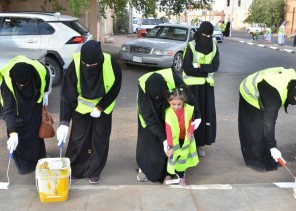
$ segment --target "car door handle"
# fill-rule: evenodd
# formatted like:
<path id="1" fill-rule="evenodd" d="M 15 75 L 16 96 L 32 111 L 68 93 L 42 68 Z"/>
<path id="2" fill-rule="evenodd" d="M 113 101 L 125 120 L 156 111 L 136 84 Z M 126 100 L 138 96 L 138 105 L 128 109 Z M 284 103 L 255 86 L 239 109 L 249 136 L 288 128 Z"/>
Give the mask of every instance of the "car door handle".
<path id="1" fill-rule="evenodd" d="M 25 42 L 30 43 L 36 43 L 37 41 L 38 40 L 29 39 Z"/>

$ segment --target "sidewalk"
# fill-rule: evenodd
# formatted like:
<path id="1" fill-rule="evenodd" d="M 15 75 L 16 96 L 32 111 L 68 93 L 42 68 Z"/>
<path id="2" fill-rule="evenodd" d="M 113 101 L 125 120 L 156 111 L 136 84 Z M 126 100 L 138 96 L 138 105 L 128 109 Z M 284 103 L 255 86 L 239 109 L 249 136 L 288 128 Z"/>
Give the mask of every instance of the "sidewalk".
<path id="1" fill-rule="evenodd" d="M 200 210 L 204 211 L 237 210 L 258 210 L 262 211 L 269 210 L 275 211 L 286 210 L 296 210 L 296 203 L 292 189 L 285 189 L 279 188 L 272 184 L 231 185 L 226 184 L 222 185 L 203 185 L 189 186 L 182 188 L 178 186 L 174 187 L 165 187 L 161 185 L 132 185 L 128 186 L 122 185 L 114 186 L 92 185 L 78 185 L 72 184 L 69 193 L 69 197 L 67 201 L 54 203 L 44 203 L 40 202 L 38 193 L 35 186 L 26 185 L 12 186 L 7 190 L 0 190 L 0 197 L 1 201 L 0 210 L 88 210 L 103 211 L 107 210 L 114 211 L 136 211 L 149 210 L 153 211 L 158 210 L 176 210 L 191 211 Z"/>

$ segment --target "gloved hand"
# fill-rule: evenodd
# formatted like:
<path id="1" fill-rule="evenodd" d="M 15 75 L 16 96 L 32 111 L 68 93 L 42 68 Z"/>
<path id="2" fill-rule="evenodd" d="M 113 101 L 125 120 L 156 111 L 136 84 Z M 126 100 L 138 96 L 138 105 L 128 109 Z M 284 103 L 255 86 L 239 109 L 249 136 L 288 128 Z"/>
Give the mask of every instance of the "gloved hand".
<path id="1" fill-rule="evenodd" d="M 96 106 L 90 114 L 91 117 L 98 118 L 101 116 L 101 112 Z"/>
<path id="2" fill-rule="evenodd" d="M 284 160 L 281 155 L 281 152 L 276 148 L 272 148 L 270 149 L 271 155 L 276 162 L 278 162 L 278 160 L 280 157 L 283 161 Z"/>
<path id="3" fill-rule="evenodd" d="M 48 106 L 48 93 L 44 93 L 43 98 L 43 104 L 44 106 Z"/>
<path id="4" fill-rule="evenodd" d="M 168 149 L 167 150 L 168 144 L 166 139 L 164 142 L 163 140 L 163 148 L 165 153 L 166 153 Z"/>
<path id="5" fill-rule="evenodd" d="M 62 143 L 66 143 L 66 139 L 68 134 L 69 127 L 65 125 L 60 125 L 57 130 L 56 134 L 57 134 L 58 145 L 60 146 Z"/>
<path id="6" fill-rule="evenodd" d="M 201 122 L 201 118 L 197 119 L 196 119 L 190 124 L 193 125 L 194 125 L 194 130 L 196 130 L 200 124 Z"/>
<path id="7" fill-rule="evenodd" d="M 10 134 L 9 136 L 10 136 L 7 142 L 7 149 L 8 149 L 10 153 L 14 153 L 13 152 L 16 148 L 18 144 L 18 134 L 15 132 L 11 133 Z"/>

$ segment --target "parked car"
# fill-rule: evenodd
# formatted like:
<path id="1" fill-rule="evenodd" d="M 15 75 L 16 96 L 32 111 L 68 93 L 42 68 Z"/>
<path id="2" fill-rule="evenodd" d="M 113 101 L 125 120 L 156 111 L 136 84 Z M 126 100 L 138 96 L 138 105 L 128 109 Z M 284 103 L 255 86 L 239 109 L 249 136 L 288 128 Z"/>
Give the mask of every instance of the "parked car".
<path id="1" fill-rule="evenodd" d="M 0 13 L 0 50 L 4 47 L 29 48 L 30 49 L 43 49 L 47 50 L 47 54 L 45 58 L 46 62 L 45 63 L 50 69 L 52 73 L 54 86 L 58 84 L 62 80 L 63 72 L 69 65 L 72 60 L 72 54 L 79 51 L 83 43 L 88 40 L 92 39 L 92 36 L 87 29 L 80 23 L 77 18 L 56 13 L 30 12 L 15 12 L 13 13 Z"/>
<path id="2" fill-rule="evenodd" d="M 213 38 L 214 40 L 219 43 L 222 43 L 223 39 L 223 34 L 221 30 L 217 28 L 219 27 L 215 26 L 214 25 Z"/>
<path id="3" fill-rule="evenodd" d="M 0 56 L 0 70 L 6 65 L 7 65 L 9 61 L 17 56 L 22 55 L 32 59 L 38 60 L 42 63 L 44 64 L 45 62 L 45 57 L 47 53 L 47 51 L 46 50 L 36 49 L 17 48 L 9 47 L 1 47 Z M 2 114 L 2 106 L 0 103 L 0 114 Z M 0 94 L 1 92 L 1 79 L 0 81 Z"/>
<path id="4" fill-rule="evenodd" d="M 251 34 L 254 34 L 258 29 L 259 34 L 262 35 L 263 35 L 266 28 L 267 27 L 266 24 L 262 23 L 254 23 L 252 24 L 251 25 L 251 26 L 247 28 L 247 32 Z"/>
<path id="5" fill-rule="evenodd" d="M 132 64 L 136 65 L 153 67 L 164 68 L 172 67 L 173 71 L 180 73 L 182 72 L 183 56 L 182 57 L 183 52 L 186 47 L 188 42 L 194 39 L 194 34 L 196 31 L 196 27 L 187 25 L 175 24 L 160 24 L 152 29 L 144 38 L 139 38 L 124 44 L 123 44 L 119 53 L 120 59 L 127 64 Z"/>

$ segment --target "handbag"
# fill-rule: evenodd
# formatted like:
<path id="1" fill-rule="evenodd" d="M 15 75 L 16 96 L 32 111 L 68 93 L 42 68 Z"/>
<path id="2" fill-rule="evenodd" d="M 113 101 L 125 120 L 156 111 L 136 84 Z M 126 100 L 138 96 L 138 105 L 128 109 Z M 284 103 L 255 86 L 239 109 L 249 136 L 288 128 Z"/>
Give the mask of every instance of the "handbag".
<path id="1" fill-rule="evenodd" d="M 46 106 L 43 106 L 42 109 L 42 119 L 39 130 L 39 137 L 42 138 L 51 138 L 55 136 L 55 131 L 53 127 L 53 123 L 54 123 L 53 119 L 51 115 L 48 111 Z"/>

